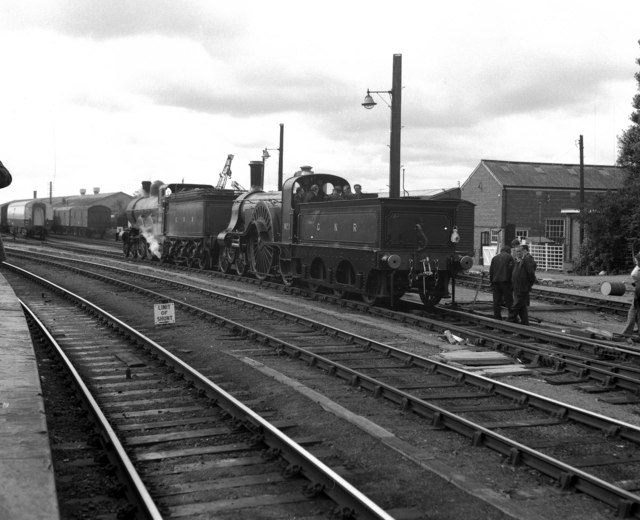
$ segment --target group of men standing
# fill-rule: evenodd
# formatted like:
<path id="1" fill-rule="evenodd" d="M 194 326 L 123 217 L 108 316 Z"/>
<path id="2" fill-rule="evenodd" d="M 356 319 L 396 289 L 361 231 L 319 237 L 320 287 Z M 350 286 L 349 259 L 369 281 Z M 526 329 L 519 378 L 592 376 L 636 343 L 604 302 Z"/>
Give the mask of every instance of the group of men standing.
<path id="1" fill-rule="evenodd" d="M 495 319 L 502 320 L 501 308 L 503 304 L 508 310 L 508 321 L 525 325 L 529 325 L 528 314 L 528 307 L 530 303 L 530 290 L 536 280 L 535 274 L 537 266 L 535 261 L 529 252 L 528 245 L 522 243 L 517 239 L 512 242 L 513 252 L 511 247 L 503 246 L 499 254 L 492 259 L 490 266 L 489 274 L 493 297 L 493 313 Z"/>

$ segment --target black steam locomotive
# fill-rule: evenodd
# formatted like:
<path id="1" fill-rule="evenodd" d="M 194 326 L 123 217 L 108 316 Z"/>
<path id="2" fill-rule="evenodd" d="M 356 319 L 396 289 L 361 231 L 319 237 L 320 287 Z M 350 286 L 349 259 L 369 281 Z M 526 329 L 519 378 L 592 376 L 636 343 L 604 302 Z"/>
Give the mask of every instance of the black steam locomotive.
<path id="1" fill-rule="evenodd" d="M 130 202 L 127 212 L 132 227 L 124 241 L 125 254 L 144 257 L 154 255 L 159 259 L 206 269 L 233 270 L 242 275 L 252 275 L 260 279 L 277 278 L 286 284 L 304 283 L 314 291 L 327 290 L 339 295 L 358 295 L 369 304 L 392 304 L 408 292 L 418 293 L 425 306 L 432 306 L 448 296 L 451 277 L 472 267 L 474 204 L 457 198 L 432 200 L 417 197 L 385 198 L 374 195 L 355 198 L 296 203 L 294 195 L 300 186 L 307 192 L 315 184 L 321 195 L 330 193 L 334 186 L 350 185 L 349 181 L 337 175 L 314 172 L 311 167 L 304 167 L 283 183 L 282 191 L 262 192 L 262 163 L 251 163 L 252 190 L 242 192 L 215 188 L 209 185 L 157 184 L 154 189 L 147 184 L 145 195 Z"/>

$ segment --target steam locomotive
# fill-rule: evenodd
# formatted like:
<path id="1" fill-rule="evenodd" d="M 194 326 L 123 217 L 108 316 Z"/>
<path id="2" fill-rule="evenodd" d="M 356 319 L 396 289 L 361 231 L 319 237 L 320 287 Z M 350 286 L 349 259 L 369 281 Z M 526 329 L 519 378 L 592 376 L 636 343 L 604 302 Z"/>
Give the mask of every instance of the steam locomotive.
<path id="1" fill-rule="evenodd" d="M 250 162 L 253 189 L 243 192 L 215 188 L 209 185 L 161 184 L 130 203 L 126 211 L 132 224 L 128 237 L 123 237 L 125 255 L 149 257 L 150 250 L 160 259 L 202 268 L 255 276 L 260 279 L 279 279 L 286 285 L 304 283 L 314 291 L 331 291 L 337 295 L 359 295 L 367 304 L 393 304 L 407 292 L 418 293 L 425 306 L 432 306 L 448 296 L 451 279 L 472 266 L 474 205 L 458 198 L 431 200 L 416 197 L 384 198 L 373 195 L 360 198 L 301 203 L 295 203 L 294 195 L 298 186 L 307 191 L 316 184 L 322 193 L 330 193 L 333 187 L 350 185 L 342 176 L 314 172 L 311 166 L 304 166 L 283 184 L 281 191 L 266 192 L 262 190 L 262 162 Z"/>

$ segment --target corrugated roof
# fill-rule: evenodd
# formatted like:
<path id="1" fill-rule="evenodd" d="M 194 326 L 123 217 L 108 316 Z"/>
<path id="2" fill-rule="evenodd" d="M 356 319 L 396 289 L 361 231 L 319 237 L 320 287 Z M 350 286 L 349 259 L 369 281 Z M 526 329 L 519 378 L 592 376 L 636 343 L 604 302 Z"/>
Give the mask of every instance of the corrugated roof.
<path id="1" fill-rule="evenodd" d="M 481 164 L 495 177 L 498 182 L 504 186 L 552 188 L 580 188 L 580 164 L 567 164 L 520 162 L 492 160 L 481 160 Z M 610 190 L 616 190 L 621 187 L 628 171 L 617 166 L 592 165 L 584 165 L 584 189 Z"/>

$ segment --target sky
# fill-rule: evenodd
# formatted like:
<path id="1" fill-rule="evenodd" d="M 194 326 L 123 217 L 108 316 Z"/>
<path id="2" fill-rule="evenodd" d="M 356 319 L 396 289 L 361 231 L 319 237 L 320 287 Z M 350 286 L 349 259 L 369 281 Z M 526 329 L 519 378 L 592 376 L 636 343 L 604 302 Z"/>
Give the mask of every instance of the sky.
<path id="1" fill-rule="evenodd" d="M 578 136 L 584 135 L 584 163 L 612 165 L 617 158 L 617 138 L 630 124 L 631 102 L 639 87 L 633 75 L 640 70 L 640 3 L 636 0 L 585 1 L 411 0 L 381 1 L 193 0 L 4 0 L 0 4 L 0 159 L 12 173 L 13 185 L 0 191 L 0 203 L 23 198 L 76 195 L 81 189 L 134 194 L 144 180 L 216 184 L 228 154 L 234 154 L 231 179 L 249 188 L 249 161 L 262 160 L 262 149 L 270 149 L 265 165 L 265 189 L 276 189 L 280 124 L 284 129 L 284 179 L 306 164 L 316 171 L 341 175 L 372 193 L 389 189 L 390 96 L 376 94 L 377 107 L 366 111 L 361 105 L 367 90 L 391 91 L 393 54 L 402 54 L 402 113 L 401 156 L 403 189 L 410 194 L 419 190 L 451 188 L 463 183 L 482 159 L 568 163 L 579 163 Z"/>

